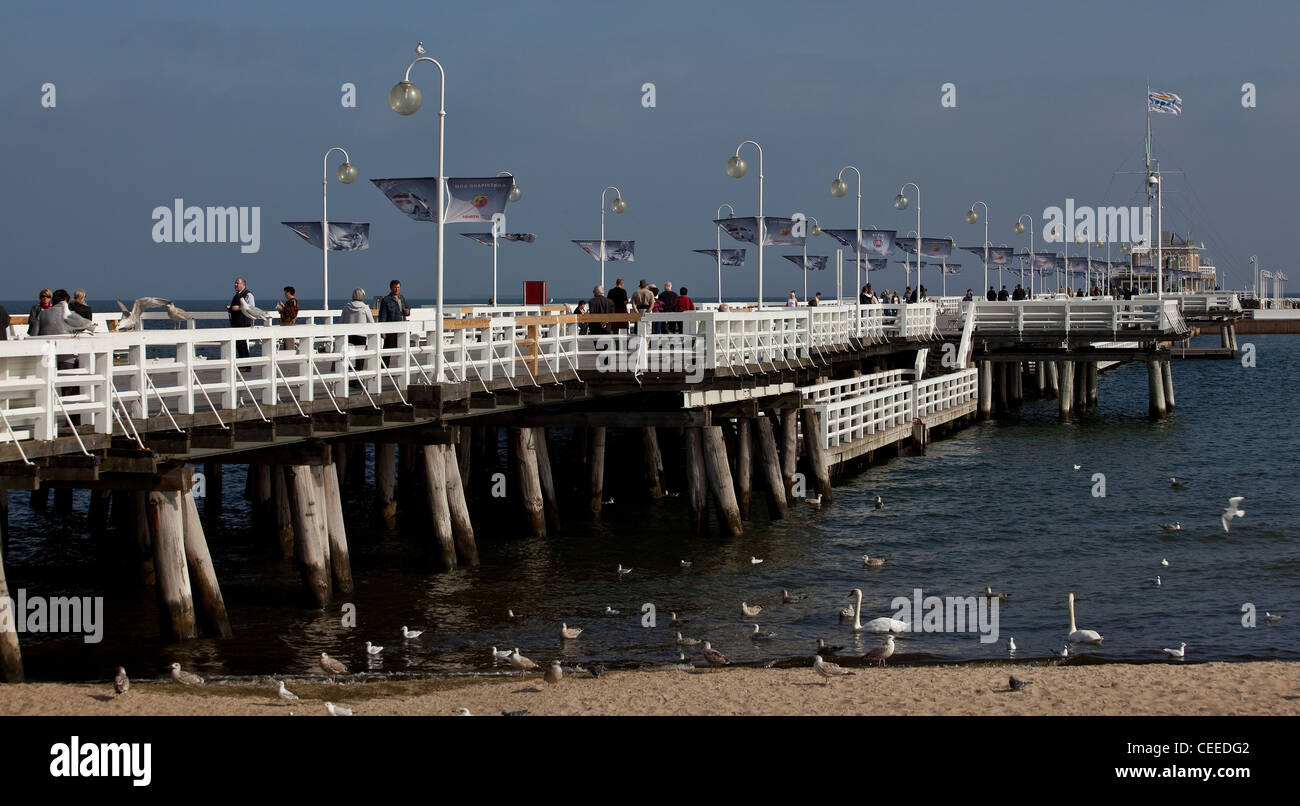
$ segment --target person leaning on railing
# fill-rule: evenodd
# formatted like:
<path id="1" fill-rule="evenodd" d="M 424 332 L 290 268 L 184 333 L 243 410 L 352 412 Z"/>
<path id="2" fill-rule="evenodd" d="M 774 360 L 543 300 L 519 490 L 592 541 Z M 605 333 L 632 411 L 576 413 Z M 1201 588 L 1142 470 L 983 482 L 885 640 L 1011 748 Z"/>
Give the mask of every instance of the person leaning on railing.
<path id="1" fill-rule="evenodd" d="M 392 280 L 389 285 L 390 293 L 379 301 L 378 322 L 404 322 L 410 314 L 410 308 L 405 298 L 401 293 L 401 282 L 397 280 Z M 383 348 L 393 348 L 398 346 L 398 333 L 384 333 L 383 338 Z M 386 356 L 383 364 L 388 365 Z"/>
<path id="2" fill-rule="evenodd" d="M 277 302 L 276 307 L 279 312 L 279 318 L 281 326 L 291 326 L 296 324 L 296 319 L 299 312 L 299 303 L 296 297 L 296 291 L 293 286 L 284 286 L 283 291 L 286 299 Z M 283 343 L 283 349 L 290 351 L 296 350 L 296 338 L 284 338 Z"/>

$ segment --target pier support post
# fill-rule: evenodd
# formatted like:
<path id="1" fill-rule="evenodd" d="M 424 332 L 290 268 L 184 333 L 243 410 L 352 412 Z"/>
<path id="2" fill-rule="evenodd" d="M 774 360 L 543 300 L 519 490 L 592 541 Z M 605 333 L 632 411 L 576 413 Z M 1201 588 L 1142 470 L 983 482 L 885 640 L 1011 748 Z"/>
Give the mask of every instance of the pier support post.
<path id="1" fill-rule="evenodd" d="M 1049 362 L 1039 361 L 1035 361 L 1035 378 L 1037 389 L 1037 395 L 1038 399 L 1043 399 L 1047 397 L 1047 382 L 1046 369 Z"/>
<path id="2" fill-rule="evenodd" d="M 533 441 L 544 508 L 547 528 L 550 533 L 560 532 L 561 527 L 558 505 L 558 495 L 553 474 L 553 469 L 550 462 L 546 427 L 533 427 Z"/>
<path id="3" fill-rule="evenodd" d="M 798 411 L 794 409 L 788 409 L 781 413 L 781 444 L 782 476 L 787 502 L 789 502 L 792 492 L 797 464 L 798 424 Z"/>
<path id="4" fill-rule="evenodd" d="M 642 437 L 644 472 L 650 497 L 657 502 L 664 497 L 664 469 L 661 455 L 658 444 L 656 428 L 652 426 L 642 427 Z"/>
<path id="5" fill-rule="evenodd" d="M 706 498 L 707 494 L 701 428 L 697 427 L 686 427 L 684 432 L 687 487 L 688 519 L 692 534 L 702 534 L 707 526 Z"/>
<path id="6" fill-rule="evenodd" d="M 37 489 L 30 491 L 29 500 L 29 506 L 33 511 L 42 512 L 48 510 L 49 500 L 49 487 L 42 486 Z"/>
<path id="7" fill-rule="evenodd" d="M 751 431 L 751 422 L 749 418 L 742 417 L 737 422 L 736 486 L 739 511 L 742 519 L 749 519 L 750 513 L 752 490 L 752 455 L 753 451 Z"/>
<path id="8" fill-rule="evenodd" d="M 223 465 L 216 462 L 208 462 L 203 464 L 203 470 L 205 485 L 205 495 L 203 507 L 203 513 L 206 518 L 217 514 L 223 509 Z"/>
<path id="9" fill-rule="evenodd" d="M 1235 355 L 1238 351 L 1239 353 L 1237 334 L 1235 323 L 1231 323 L 1228 327 L 1229 333 L 1230 347 Z"/>
<path id="10" fill-rule="evenodd" d="M 346 483 L 348 477 L 347 473 L 352 456 L 351 447 L 347 442 L 340 441 L 336 441 L 331 444 L 331 452 L 334 466 L 336 469 L 336 475 L 339 480 Z"/>
<path id="11" fill-rule="evenodd" d="M 1058 400 L 1059 417 L 1064 420 L 1069 420 L 1070 418 L 1075 396 L 1074 392 L 1075 370 L 1073 361 L 1059 361 L 1058 366 L 1059 387 Z"/>
<path id="12" fill-rule="evenodd" d="M 1097 408 L 1099 396 L 1098 373 L 1098 362 L 1090 360 L 1087 364 L 1087 390 L 1088 406 L 1091 411 Z"/>
<path id="13" fill-rule="evenodd" d="M 1044 362 L 1044 368 L 1046 369 L 1047 385 L 1048 390 L 1051 397 L 1056 397 L 1059 393 L 1059 369 L 1058 362 L 1049 360 Z"/>
<path id="14" fill-rule="evenodd" d="M 184 549 L 189 576 L 199 617 L 205 629 L 209 634 L 227 638 L 232 635 L 230 622 L 204 533 L 202 523 L 192 491 L 182 493 Z"/>
<path id="15" fill-rule="evenodd" d="M 520 499 L 526 519 L 528 535 L 532 537 L 545 537 L 547 533 L 544 501 L 536 448 L 534 430 L 529 427 L 510 429 Z M 598 506 L 593 513 L 599 514 Z"/>
<path id="16" fill-rule="evenodd" d="M 589 497 L 591 514 L 596 517 L 600 516 L 603 503 L 603 477 L 605 454 L 606 428 L 602 426 L 589 428 Z"/>
<path id="17" fill-rule="evenodd" d="M 4 567 L 4 552 L 0 550 L 0 622 L 4 622 L 10 629 L 0 630 L 0 683 L 22 683 L 24 676 L 16 626 L 17 615 L 13 610 L 7 585 Z"/>
<path id="18" fill-rule="evenodd" d="M 8 550 L 9 532 L 9 520 L 8 489 L 0 489 L 0 554 Z"/>
<path id="19" fill-rule="evenodd" d="M 99 537 L 104 536 L 107 531 L 109 524 L 110 501 L 111 491 L 106 489 L 88 489 L 89 499 L 87 513 L 87 523 L 90 533 Z M 7 518 L 7 503 L 5 509 Z"/>
<path id="20" fill-rule="evenodd" d="M 463 565 L 474 566 L 479 565 L 479 559 L 474 532 L 467 505 L 459 469 L 456 446 L 453 442 L 444 449 L 444 454 L 447 496 L 455 546 L 459 562 Z"/>
<path id="21" fill-rule="evenodd" d="M 469 476 L 471 469 L 471 463 L 473 447 L 473 428 L 466 426 L 456 428 L 459 445 L 456 452 L 458 463 L 458 473 L 461 480 L 462 488 L 467 487 L 469 483 Z"/>
<path id="22" fill-rule="evenodd" d="M 784 518 L 788 508 L 788 503 L 783 482 L 770 417 L 760 417 L 755 419 L 754 431 L 760 471 L 767 484 L 770 494 L 770 510 L 772 519 Z"/>
<path id="23" fill-rule="evenodd" d="M 284 471 L 295 535 L 294 550 L 302 574 L 304 585 L 317 607 L 324 608 L 331 600 L 331 576 L 326 557 L 327 536 L 321 533 L 319 511 L 321 505 L 316 496 L 311 467 L 304 465 L 284 466 Z"/>
<path id="24" fill-rule="evenodd" d="M 1174 387 L 1173 384 L 1171 362 L 1167 360 L 1160 362 L 1166 410 L 1168 413 L 1175 409 Z"/>
<path id="25" fill-rule="evenodd" d="M 1162 373 L 1159 361 L 1153 359 L 1147 362 L 1148 376 L 1149 406 L 1149 415 L 1154 418 L 1163 418 L 1166 414 L 1166 406 Z"/>
<path id="26" fill-rule="evenodd" d="M 294 556 L 294 531 L 289 492 L 282 466 L 272 465 L 270 469 L 273 484 L 277 534 L 276 550 L 280 559 L 288 559 Z"/>
<path id="27" fill-rule="evenodd" d="M 395 444 L 390 442 L 377 442 L 375 446 L 374 475 L 378 510 L 387 527 L 391 528 L 395 525 L 397 509 L 396 492 L 396 469 Z"/>
<path id="28" fill-rule="evenodd" d="M 994 376 L 995 382 L 996 407 L 999 412 L 1006 412 L 1008 408 L 1008 384 L 1010 363 L 1004 361 L 994 363 L 995 372 Z"/>
<path id="29" fill-rule="evenodd" d="M 709 483 L 717 509 L 719 523 L 730 536 L 737 536 L 743 533 L 742 521 L 728 461 L 724 436 L 721 426 L 709 426 L 702 429 L 703 453 Z"/>
<path id="30" fill-rule="evenodd" d="M 337 464 L 323 466 L 324 499 L 334 591 L 340 595 L 350 595 L 353 591 L 353 580 L 350 565 L 350 554 L 347 542 Z M 354 453 L 350 461 L 357 459 Z"/>
<path id="31" fill-rule="evenodd" d="M 1010 364 L 1011 380 L 1011 404 L 1014 409 L 1019 409 L 1022 402 L 1024 394 L 1023 389 L 1023 375 L 1025 364 L 1021 362 L 1014 362 Z"/>
<path id="32" fill-rule="evenodd" d="M 452 570 L 456 568 L 457 562 L 446 487 L 446 469 L 441 445 L 424 445 L 422 451 L 429 510 L 436 544 L 433 549 L 443 570 Z"/>
<path id="33" fill-rule="evenodd" d="M 139 583 L 146 587 L 156 584 L 153 532 L 151 525 L 152 520 L 149 493 L 141 491 L 130 491 L 122 493 L 127 497 L 129 508 L 127 521 L 129 525 L 128 539 L 133 545 L 133 554 L 138 564 Z"/>
<path id="34" fill-rule="evenodd" d="M 149 492 L 150 519 L 153 535 L 154 562 L 159 600 L 160 629 L 164 637 L 173 641 L 185 641 L 197 637 L 196 620 L 185 548 L 181 493 L 172 491 Z"/>
<path id="35" fill-rule="evenodd" d="M 1231 348 L 1231 339 L 1229 329 L 1230 325 L 1224 324 L 1220 326 L 1221 348 L 1226 349 Z"/>
<path id="36" fill-rule="evenodd" d="M 250 472 L 254 472 L 253 501 L 254 524 L 258 526 L 274 522 L 274 510 L 273 487 L 271 477 L 272 465 L 258 464 L 251 467 Z"/>
<path id="37" fill-rule="evenodd" d="M 821 440 L 820 414 L 815 408 L 802 409 L 805 459 L 813 474 L 818 492 L 827 504 L 833 497 L 833 491 L 830 480 L 828 458 Z"/>
<path id="38" fill-rule="evenodd" d="M 986 420 L 990 418 L 992 413 L 992 362 L 986 360 L 979 362 L 978 378 L 979 394 L 979 412 L 980 418 Z"/>
<path id="39" fill-rule="evenodd" d="M 1074 406 L 1076 412 L 1083 413 L 1087 411 L 1088 407 L 1086 362 L 1076 361 L 1074 364 L 1074 391 L 1075 395 Z"/>

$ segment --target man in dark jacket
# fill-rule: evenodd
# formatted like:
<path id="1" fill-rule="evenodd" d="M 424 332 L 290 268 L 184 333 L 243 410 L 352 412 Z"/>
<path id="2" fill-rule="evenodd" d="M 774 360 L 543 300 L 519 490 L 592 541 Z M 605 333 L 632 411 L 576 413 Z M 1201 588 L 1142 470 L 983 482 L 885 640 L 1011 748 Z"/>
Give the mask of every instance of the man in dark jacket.
<path id="1" fill-rule="evenodd" d="M 252 327 L 253 318 L 244 312 L 248 306 L 255 306 L 255 300 L 251 291 L 247 288 L 244 277 L 237 277 L 234 282 L 235 293 L 228 308 L 230 327 Z M 240 339 L 235 341 L 237 358 L 246 358 L 250 356 L 247 341 Z"/>
<path id="2" fill-rule="evenodd" d="M 617 312 L 612 302 L 605 296 L 603 286 L 597 285 L 593 290 L 593 295 L 588 304 L 590 314 L 612 314 Z M 592 322 L 588 332 L 596 336 L 610 333 L 609 322 Z"/>
<path id="3" fill-rule="evenodd" d="M 390 283 L 390 293 L 380 300 L 378 322 L 401 322 L 406 320 L 410 313 L 409 305 L 401 293 L 401 282 L 393 279 Z M 383 338 L 383 348 L 393 348 L 398 346 L 398 333 L 384 333 Z M 388 356 L 384 357 L 384 365 L 388 366 Z"/>
<path id="4" fill-rule="evenodd" d="M 1021 285 L 1017 284 L 1012 294 L 1012 299 L 1017 301 L 1026 299 L 1027 294 Z"/>
<path id="5" fill-rule="evenodd" d="M 1010 297 L 1008 292 L 1005 286 L 1002 287 L 997 296 L 997 301 L 1008 301 Z"/>
<path id="6" fill-rule="evenodd" d="M 991 285 L 987 292 L 986 297 L 987 301 L 997 301 L 997 293 Z"/>
<path id="7" fill-rule="evenodd" d="M 672 282 L 664 281 L 664 290 L 658 295 L 658 300 L 661 304 L 661 310 L 665 313 L 674 313 L 678 312 L 678 294 L 672 290 Z M 681 323 L 677 322 L 666 323 L 665 332 L 670 333 L 678 333 L 682 332 Z"/>
<path id="8" fill-rule="evenodd" d="M 607 297 L 614 309 L 613 313 L 622 314 L 627 313 L 628 295 L 624 286 L 624 278 L 617 278 L 615 287 L 610 290 Z M 627 322 L 617 322 L 612 324 L 611 330 L 618 331 L 627 329 Z"/>

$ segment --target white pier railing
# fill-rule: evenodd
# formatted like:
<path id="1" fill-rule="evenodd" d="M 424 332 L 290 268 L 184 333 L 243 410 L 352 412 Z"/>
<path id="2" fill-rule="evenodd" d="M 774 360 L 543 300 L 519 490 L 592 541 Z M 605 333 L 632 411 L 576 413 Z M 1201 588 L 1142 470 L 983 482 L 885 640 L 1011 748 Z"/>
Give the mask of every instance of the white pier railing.
<path id="1" fill-rule="evenodd" d="M 1130 300 L 1034 300 L 964 303 L 975 306 L 977 312 L 976 335 L 998 334 L 1073 333 L 1085 334 L 1148 333 L 1154 335 L 1187 330 L 1186 325 L 1179 311 L 1179 301 L 1172 299 L 1136 299 Z"/>
<path id="2" fill-rule="evenodd" d="M 978 369 L 970 368 L 913 382 L 911 370 L 897 370 L 801 388 L 804 398 L 804 407 L 819 411 L 820 438 L 824 447 L 829 449 L 852 443 L 884 430 L 904 425 L 929 415 L 975 399 L 978 391 Z M 853 389 L 855 383 L 862 391 L 857 394 L 839 394 Z"/>

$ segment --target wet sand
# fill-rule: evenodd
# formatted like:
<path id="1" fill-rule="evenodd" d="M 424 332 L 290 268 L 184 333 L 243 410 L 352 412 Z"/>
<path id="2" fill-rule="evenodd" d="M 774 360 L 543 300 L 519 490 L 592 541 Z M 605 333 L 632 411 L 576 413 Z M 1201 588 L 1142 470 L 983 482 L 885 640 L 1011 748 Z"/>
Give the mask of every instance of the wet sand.
<path id="1" fill-rule="evenodd" d="M 744 668 L 605 672 L 598 680 L 585 673 L 568 673 L 557 686 L 547 685 L 539 675 L 332 683 L 322 678 L 288 680 L 288 686 L 303 699 L 292 703 L 280 701 L 269 678 L 212 683 L 191 689 L 168 681 L 138 681 L 124 696 L 114 697 L 111 679 L 98 684 L 36 683 L 0 686 L 0 715 L 326 715 L 325 701 L 352 708 L 357 715 L 447 715 L 464 706 L 474 715 L 498 715 L 505 710 L 541 715 L 1300 715 L 1300 664 L 1280 662 L 1066 666 L 951 666 L 860 669 L 827 685 L 810 668 L 788 669 Z M 1009 674 L 1033 683 L 1021 692 L 1006 691 Z"/>

